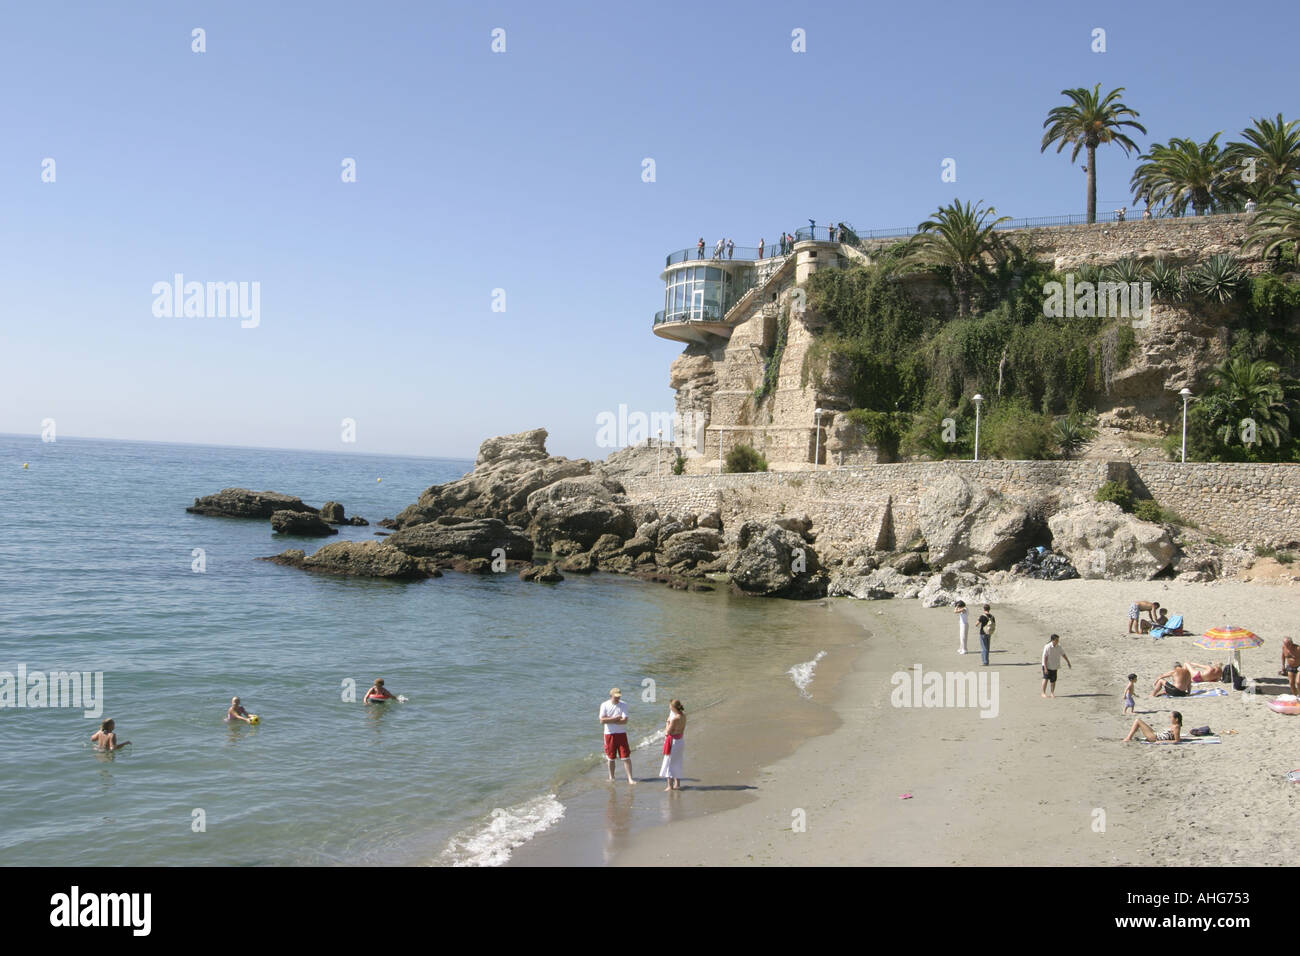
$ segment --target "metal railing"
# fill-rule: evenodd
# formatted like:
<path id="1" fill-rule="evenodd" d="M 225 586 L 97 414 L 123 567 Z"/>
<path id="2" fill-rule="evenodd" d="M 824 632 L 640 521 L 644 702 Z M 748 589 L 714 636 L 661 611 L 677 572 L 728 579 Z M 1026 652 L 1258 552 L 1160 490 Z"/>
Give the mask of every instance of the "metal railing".
<path id="1" fill-rule="evenodd" d="M 661 310 L 655 313 L 653 324 L 692 322 L 721 322 L 726 311 L 713 306 L 706 306 L 696 311 L 688 308 L 676 311 L 668 312 Z"/>
<path id="2" fill-rule="evenodd" d="M 780 232 L 777 241 L 765 244 L 761 258 L 756 247 L 735 246 L 730 257 L 724 247 L 720 256 L 714 257 L 715 244 L 707 244 L 701 256 L 697 247 L 686 248 L 669 254 L 665 259 L 668 266 L 693 260 L 706 261 L 736 261 L 749 262 L 781 257 Z M 856 245 L 865 240 L 909 237 L 918 231 L 916 226 L 865 230 L 858 230 L 843 222 L 832 240 Z M 1086 213 L 1012 219 L 997 226 L 998 231 L 1087 224 Z M 801 227 L 793 231 L 795 241 L 832 241 L 830 227 L 823 225 Z M 1124 219 L 1120 219 L 1117 210 L 1096 213 L 1095 224 L 1145 221 L 1140 210 L 1128 209 Z M 1221 203 L 1206 215 L 1239 215 L 1245 211 L 1243 203 Z M 1194 212 L 1190 210 L 1182 216 L 1154 215 L 1150 219 L 1198 218 Z"/>

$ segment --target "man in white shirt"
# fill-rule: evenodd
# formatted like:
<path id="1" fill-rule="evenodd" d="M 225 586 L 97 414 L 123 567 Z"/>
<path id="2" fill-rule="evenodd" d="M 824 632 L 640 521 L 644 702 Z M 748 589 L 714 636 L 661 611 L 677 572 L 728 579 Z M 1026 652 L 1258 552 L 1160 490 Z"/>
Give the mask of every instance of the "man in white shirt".
<path id="1" fill-rule="evenodd" d="M 1067 664 L 1072 670 L 1072 665 L 1060 644 L 1059 634 L 1052 634 L 1048 643 L 1044 646 L 1041 661 L 1043 677 L 1041 696 L 1045 698 L 1055 696 L 1054 692 L 1060 662 L 1063 658 Z M 1049 682 L 1051 692 L 1049 693 Z"/>
<path id="2" fill-rule="evenodd" d="M 614 782 L 614 761 L 622 758 L 629 785 L 637 784 L 630 770 L 630 749 L 627 738 L 626 729 L 628 718 L 627 706 L 621 702 L 621 690 L 615 686 L 610 692 L 610 699 L 602 703 L 599 709 L 598 718 L 604 727 L 604 750 L 608 764 L 609 781 Z"/>

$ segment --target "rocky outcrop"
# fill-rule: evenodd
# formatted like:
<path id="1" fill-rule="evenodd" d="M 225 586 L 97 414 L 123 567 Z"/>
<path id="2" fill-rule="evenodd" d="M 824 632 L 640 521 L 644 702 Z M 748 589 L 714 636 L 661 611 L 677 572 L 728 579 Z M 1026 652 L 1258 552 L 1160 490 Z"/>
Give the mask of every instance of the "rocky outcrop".
<path id="1" fill-rule="evenodd" d="M 921 495 L 918 508 L 918 525 L 928 547 L 928 564 L 942 567 L 959 560 L 970 559 L 977 570 L 984 571 L 1009 567 L 1031 542 L 1034 528 L 1027 509 L 987 487 L 975 486 L 953 473 L 942 477 Z"/>
<path id="2" fill-rule="evenodd" d="M 650 443 L 640 443 L 624 447 L 610 454 L 599 466 L 600 472 L 605 476 L 612 479 L 635 476 L 671 476 L 677 456 L 677 450 L 669 443 L 660 444 L 657 439 L 652 439 Z"/>
<path id="3" fill-rule="evenodd" d="M 727 571 L 735 588 L 744 594 L 798 598 L 820 597 L 826 593 L 826 580 L 815 552 L 802 535 L 774 524 L 758 527 L 752 521 L 741 529 L 740 548 L 728 565 Z"/>
<path id="4" fill-rule="evenodd" d="M 1055 514 L 1049 520 L 1053 549 L 1065 555 L 1084 578 L 1149 580 L 1169 568 L 1178 551 L 1166 528 L 1137 519 L 1110 502 L 1088 502 Z"/>
<path id="5" fill-rule="evenodd" d="M 982 577 L 968 570 L 961 569 L 960 565 L 953 565 L 930 577 L 916 595 L 924 607 L 950 606 L 962 599 L 973 611 L 984 603 L 994 603 L 997 599 L 997 594 Z"/>
<path id="6" fill-rule="evenodd" d="M 316 513 L 309 511 L 278 510 L 272 513 L 270 520 L 271 527 L 274 533 L 302 536 L 326 536 L 338 534 L 337 529 L 329 525 Z"/>
<path id="7" fill-rule="evenodd" d="M 534 565 L 524 569 L 519 574 L 519 580 L 524 581 L 532 581 L 550 583 L 559 582 L 565 580 L 555 563 L 546 563 L 541 565 Z"/>
<path id="8" fill-rule="evenodd" d="M 188 513 L 211 516 L 268 519 L 277 511 L 303 512 L 315 514 L 318 510 L 306 504 L 298 497 L 271 491 L 257 492 L 241 488 L 226 488 L 216 494 L 194 499 L 194 506 L 185 508 Z"/>
<path id="9" fill-rule="evenodd" d="M 341 541 L 326 545 L 308 558 L 302 550 L 291 549 L 272 557 L 261 559 L 275 563 L 329 574 L 395 579 L 411 579 L 441 576 L 437 570 L 424 568 L 420 562 L 385 543 L 369 541 L 359 542 Z"/>
<path id="10" fill-rule="evenodd" d="M 416 503 L 403 510 L 394 520 L 394 527 L 407 528 L 447 515 L 474 518 L 494 518 L 519 527 L 526 527 L 531 519 L 527 506 L 529 495 L 561 479 L 591 475 L 593 468 L 592 462 L 549 456 L 545 450 L 546 429 L 535 430 L 488 439 L 481 444 L 474 470 L 461 479 L 426 489 Z"/>
<path id="11" fill-rule="evenodd" d="M 506 560 L 530 560 L 533 554 L 533 543 L 519 528 L 510 526 L 495 518 L 472 518 L 446 515 L 431 521 L 404 528 L 388 537 L 384 543 L 413 557 L 436 559 L 467 558 L 495 558 L 497 549 L 503 550 Z"/>
<path id="12" fill-rule="evenodd" d="M 631 537 L 635 530 L 630 505 L 627 501 L 622 485 L 610 479 L 593 476 L 564 478 L 553 482 L 529 495 L 526 504 L 529 521 L 528 529 L 534 543 L 539 550 L 570 554 L 587 550 L 603 535 L 614 535 L 623 538 Z"/>
<path id="13" fill-rule="evenodd" d="M 349 519 L 345 515 L 344 506 L 339 502 L 329 501 L 322 506 L 319 513 L 322 520 L 328 523 L 337 525 L 346 524 L 354 526 L 368 526 L 369 522 L 363 518 L 354 516 Z"/>
<path id="14" fill-rule="evenodd" d="M 909 599 L 917 597 L 923 586 L 923 580 L 902 573 L 892 567 L 884 567 L 862 573 L 852 572 L 840 572 L 830 577 L 827 588 L 827 596 L 844 596 L 864 600 L 877 600 L 893 598 Z"/>

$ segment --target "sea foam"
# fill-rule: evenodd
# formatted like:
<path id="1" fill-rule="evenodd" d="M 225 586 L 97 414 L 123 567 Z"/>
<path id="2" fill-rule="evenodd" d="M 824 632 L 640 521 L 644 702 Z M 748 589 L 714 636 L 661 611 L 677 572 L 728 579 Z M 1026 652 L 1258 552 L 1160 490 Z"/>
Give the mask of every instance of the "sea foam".
<path id="1" fill-rule="evenodd" d="M 811 697 L 807 690 L 814 678 L 814 674 L 817 663 L 825 656 L 826 651 L 819 651 L 813 660 L 798 664 L 790 668 L 787 672 L 802 695 L 806 697 Z"/>
<path id="2" fill-rule="evenodd" d="M 444 860 L 455 866 L 500 866 L 508 861 L 513 850 L 556 823 L 564 816 L 565 808 L 554 794 L 547 794 L 510 808 L 494 810 L 488 822 L 468 829 L 452 838 L 443 854 Z"/>

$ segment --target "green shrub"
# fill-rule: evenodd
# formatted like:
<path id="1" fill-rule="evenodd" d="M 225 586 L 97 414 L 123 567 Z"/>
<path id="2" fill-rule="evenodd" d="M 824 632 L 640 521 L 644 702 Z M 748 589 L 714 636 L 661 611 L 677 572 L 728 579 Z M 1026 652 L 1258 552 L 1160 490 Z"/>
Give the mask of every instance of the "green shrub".
<path id="1" fill-rule="evenodd" d="M 672 471 L 674 475 L 683 475 L 686 464 L 686 460 L 679 452 L 672 466 Z"/>
<path id="2" fill-rule="evenodd" d="M 905 454 L 937 460 L 968 457 L 972 452 L 973 420 L 967 419 L 944 408 L 932 408 L 912 415 L 910 423 L 903 431 L 901 446 Z M 945 440 L 951 435 L 952 441 Z"/>
<path id="3" fill-rule="evenodd" d="M 1284 551 L 1279 551 L 1276 555 L 1276 560 L 1281 564 L 1290 564 L 1294 562 L 1295 557 L 1292 553 Z"/>
<path id="4" fill-rule="evenodd" d="M 1095 437 L 1095 430 L 1080 416 L 1071 414 L 1056 420 L 1054 424 L 1052 438 L 1063 457 L 1069 458 Z"/>
<path id="5" fill-rule="evenodd" d="M 1134 515 L 1140 520 L 1158 524 L 1165 523 L 1165 514 L 1158 504 L 1152 499 L 1137 500 L 1133 510 Z"/>
<path id="6" fill-rule="evenodd" d="M 1115 502 L 1125 513 L 1132 513 L 1134 509 L 1134 495 L 1125 478 L 1118 481 L 1108 481 L 1101 485 L 1095 495 L 1095 500 L 1099 502 Z"/>
<path id="7" fill-rule="evenodd" d="M 883 412 L 864 409 L 852 409 L 845 414 L 849 420 L 863 426 L 866 442 L 889 457 L 896 457 L 906 428 L 909 423 L 910 416 L 895 412 Z"/>
<path id="8" fill-rule="evenodd" d="M 1050 416 L 1035 412 L 1024 399 L 1002 399 L 982 420 L 980 432 L 981 454 L 986 457 L 1013 460 L 1038 460 L 1052 458 L 1056 446 L 1053 436 L 1053 424 Z"/>
<path id="9" fill-rule="evenodd" d="M 768 471 L 768 463 L 764 457 L 749 445 L 742 444 L 736 446 L 725 455 L 724 473 L 744 473 Z"/>

